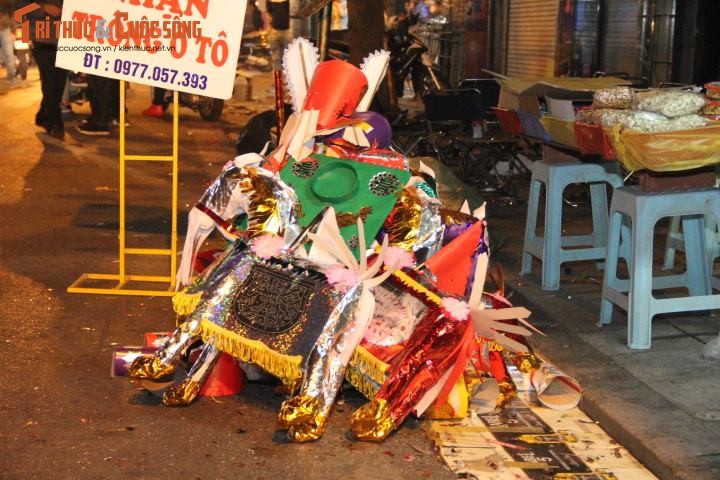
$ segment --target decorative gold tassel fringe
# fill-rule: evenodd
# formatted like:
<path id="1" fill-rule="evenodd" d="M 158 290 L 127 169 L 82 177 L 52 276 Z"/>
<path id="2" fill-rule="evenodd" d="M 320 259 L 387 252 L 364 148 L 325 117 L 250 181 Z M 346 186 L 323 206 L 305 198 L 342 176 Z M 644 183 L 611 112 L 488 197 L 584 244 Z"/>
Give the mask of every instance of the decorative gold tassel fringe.
<path id="1" fill-rule="evenodd" d="M 374 398 L 381 385 L 377 383 L 357 368 L 350 365 L 345 374 L 345 379 L 364 396 L 370 400 Z"/>
<path id="2" fill-rule="evenodd" d="M 298 355 L 294 356 L 286 355 L 273 351 L 261 342 L 245 338 L 208 321 L 203 321 L 200 327 L 200 332 L 204 341 L 212 344 L 221 351 L 225 352 L 237 359 L 247 362 L 254 363 L 278 378 L 286 385 L 292 385 L 303 375 L 300 366 L 302 362 L 302 356 Z"/>
<path id="3" fill-rule="evenodd" d="M 372 399 L 386 379 L 386 373 L 389 366 L 380 360 L 363 347 L 358 346 L 355 351 L 349 363 L 345 377 L 350 383 L 368 399 Z"/>
<path id="4" fill-rule="evenodd" d="M 380 360 L 369 352 L 369 351 L 361 346 L 358 346 L 350 360 L 350 366 L 358 370 L 364 375 L 368 376 L 373 382 L 380 384 L 384 383 L 386 379 L 386 375 L 389 365 Z"/>
<path id="5" fill-rule="evenodd" d="M 181 291 L 172 296 L 173 310 L 179 315 L 190 315 L 196 309 L 201 297 L 201 293 L 190 294 L 185 291 Z"/>

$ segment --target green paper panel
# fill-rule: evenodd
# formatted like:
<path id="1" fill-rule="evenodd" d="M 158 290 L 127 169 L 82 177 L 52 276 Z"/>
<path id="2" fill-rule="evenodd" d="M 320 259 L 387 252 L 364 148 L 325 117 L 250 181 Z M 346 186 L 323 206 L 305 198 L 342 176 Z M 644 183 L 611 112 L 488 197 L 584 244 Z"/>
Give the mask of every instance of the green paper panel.
<path id="1" fill-rule="evenodd" d="M 332 206 L 335 210 L 342 237 L 351 248 L 357 257 L 359 257 L 358 241 L 356 220 L 359 214 L 364 219 L 366 242 L 365 247 L 369 247 L 395 204 L 400 192 L 411 176 L 411 172 L 345 159 L 314 154 L 302 162 L 289 161 L 280 173 L 281 179 L 295 190 L 302 210 L 302 215 L 299 219 L 300 226 L 308 226 L 321 210 L 326 206 Z"/>

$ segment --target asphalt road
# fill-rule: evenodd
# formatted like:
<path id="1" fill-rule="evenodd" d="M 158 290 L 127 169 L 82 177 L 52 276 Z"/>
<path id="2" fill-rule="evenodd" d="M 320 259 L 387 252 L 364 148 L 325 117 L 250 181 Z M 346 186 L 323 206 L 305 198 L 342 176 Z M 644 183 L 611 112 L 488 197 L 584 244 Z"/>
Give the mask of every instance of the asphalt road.
<path id="1" fill-rule="evenodd" d="M 349 389 L 330 419 L 328 432 L 317 444 L 289 444 L 275 426 L 275 414 L 283 398 L 275 395 L 273 385 L 249 384 L 241 395 L 214 399 L 205 397 L 186 409 L 166 408 L 154 397 L 137 390 L 124 378 L 110 378 L 111 353 L 115 345 L 141 345 L 143 332 L 172 330 L 175 320 L 169 298 L 68 294 L 65 290 L 82 272 L 117 273 L 118 185 L 118 134 L 103 138 L 81 136 L 73 127 L 84 115 L 68 117 L 66 141 L 53 140 L 32 124 L 41 93 L 36 71 L 25 85 L 9 90 L 0 88 L 2 127 L 0 131 L 0 360 L 0 478 L 117 479 L 191 478 L 196 479 L 368 479 L 455 478 L 436 456 L 418 421 L 410 421 L 383 445 L 355 442 L 349 434 L 349 413 L 364 400 Z M 180 190 L 181 232 L 185 213 L 224 164 L 234 156 L 234 138 L 248 115 L 271 106 L 270 77 L 256 79 L 253 101 L 232 100 L 219 123 L 207 123 L 191 110 L 182 109 L 180 136 Z M 131 164 L 128 179 L 128 246 L 164 248 L 169 244 L 170 191 L 167 165 Z M 170 150 L 170 116 L 162 120 L 140 117 L 149 100 L 148 88 L 133 84 L 128 94 L 128 153 L 167 154 Z M 131 272 L 165 274 L 166 266 L 145 260 L 129 265 Z M 244 86 L 241 80 L 236 95 L 244 98 Z M 87 114 L 88 104 L 74 109 Z"/>

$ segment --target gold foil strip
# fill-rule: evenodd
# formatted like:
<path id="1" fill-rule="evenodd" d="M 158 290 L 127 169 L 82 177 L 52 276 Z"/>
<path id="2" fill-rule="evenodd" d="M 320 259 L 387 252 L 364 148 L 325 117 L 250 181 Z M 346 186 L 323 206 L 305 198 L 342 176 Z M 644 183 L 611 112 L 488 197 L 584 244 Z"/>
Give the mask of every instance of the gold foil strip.
<path id="1" fill-rule="evenodd" d="M 326 429 L 326 418 L 318 414 L 313 420 L 293 425 L 288 432 L 288 438 L 293 441 L 298 443 L 302 443 L 317 440 L 322 436 Z"/>
<path id="2" fill-rule="evenodd" d="M 368 216 L 372 213 L 373 209 L 371 206 L 366 206 L 361 208 L 357 215 L 350 212 L 344 212 L 336 213 L 336 218 L 338 227 L 342 228 L 356 225 L 358 219 L 361 219 L 364 224 L 367 220 Z"/>
<path id="3" fill-rule="evenodd" d="M 282 404 L 278 417 L 278 427 L 286 429 L 297 424 L 311 421 L 317 414 L 318 410 L 318 399 L 304 395 L 300 395 L 289 399 Z"/>
<path id="4" fill-rule="evenodd" d="M 239 185 L 242 193 L 246 194 L 249 200 L 247 215 L 249 220 L 247 232 L 251 238 L 267 233 L 278 235 L 284 228 L 279 210 L 279 202 L 276 198 L 272 189 L 256 169 L 247 167 L 245 177 L 240 180 Z"/>

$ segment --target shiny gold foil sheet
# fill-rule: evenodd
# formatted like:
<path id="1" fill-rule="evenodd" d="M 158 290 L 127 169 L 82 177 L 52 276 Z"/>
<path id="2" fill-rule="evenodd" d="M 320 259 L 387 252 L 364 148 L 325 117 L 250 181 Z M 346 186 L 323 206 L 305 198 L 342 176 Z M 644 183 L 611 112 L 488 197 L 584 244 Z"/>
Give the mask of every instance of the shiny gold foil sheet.
<path id="1" fill-rule="evenodd" d="M 163 395 L 163 403 L 169 407 L 188 406 L 196 397 L 200 390 L 200 384 L 190 380 L 186 380 L 180 383 L 170 386 Z"/>
<path id="2" fill-rule="evenodd" d="M 423 204 L 415 188 L 404 188 L 400 193 L 394 208 L 384 223 L 384 227 L 389 239 L 389 245 L 396 246 L 411 252 L 419 237 L 419 232 L 423 210 Z"/>
<path id="3" fill-rule="evenodd" d="M 498 381 L 499 395 L 498 393 L 497 407 L 504 407 L 512 400 L 517 397 L 517 389 L 514 383 L 509 378 Z"/>
<path id="4" fill-rule="evenodd" d="M 248 211 L 246 212 L 248 216 L 248 227 L 247 232 L 250 238 L 267 233 L 278 235 L 284 231 L 285 227 L 283 219 L 280 213 L 281 202 L 275 197 L 275 193 L 271 187 L 259 173 L 255 168 L 245 168 L 246 173 L 245 177 L 240 180 L 239 185 L 242 193 L 248 196 L 249 200 Z"/>
<path id="5" fill-rule="evenodd" d="M 394 431 L 396 427 L 390 415 L 390 407 L 387 401 L 383 399 L 376 399 L 364 405 L 352 413 L 351 424 L 351 430 L 358 439 L 365 441 L 382 442 Z"/>
<path id="6" fill-rule="evenodd" d="M 536 370 L 540 367 L 541 363 L 535 354 L 530 352 L 526 352 L 522 353 L 517 353 L 512 356 L 512 363 L 523 373 L 527 374 L 531 373 Z"/>
<path id="7" fill-rule="evenodd" d="M 302 443 L 317 440 L 322 436 L 326 429 L 326 418 L 318 414 L 315 418 L 309 421 L 293 425 L 288 432 L 288 438 L 294 442 L 298 443 Z"/>
<path id="8" fill-rule="evenodd" d="M 175 366 L 171 364 L 165 364 L 158 356 L 154 356 L 150 357 L 138 357 L 133 361 L 128 370 L 128 374 L 131 378 L 151 380 L 156 382 L 171 379 L 175 370 Z"/>
<path id="9" fill-rule="evenodd" d="M 319 402 L 317 398 L 302 395 L 288 399 L 282 405 L 278 417 L 278 425 L 280 428 L 287 429 L 294 425 L 311 421 L 317 415 Z"/>

